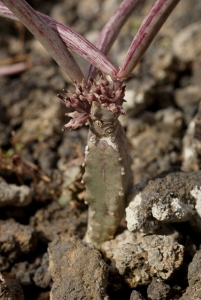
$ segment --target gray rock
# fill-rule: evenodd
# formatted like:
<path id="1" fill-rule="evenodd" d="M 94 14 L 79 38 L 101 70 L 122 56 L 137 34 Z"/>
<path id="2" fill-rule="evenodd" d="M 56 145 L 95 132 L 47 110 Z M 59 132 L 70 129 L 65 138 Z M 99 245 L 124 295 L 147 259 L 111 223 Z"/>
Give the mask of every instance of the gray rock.
<path id="1" fill-rule="evenodd" d="M 31 189 L 27 186 L 24 185 L 18 186 L 14 184 L 9 184 L 4 181 L 1 181 L 0 184 L 0 207 L 7 206 L 7 205 L 18 206 L 26 206 L 30 204 L 32 200 L 33 193 Z"/>
<path id="2" fill-rule="evenodd" d="M 28 225 L 22 225 L 14 221 L 13 219 L 10 219 L 6 221 L 0 220 L 0 270 L 2 271 L 7 269 L 13 261 L 21 256 L 21 255 L 30 253 L 31 252 L 35 249 L 36 245 L 36 238 L 33 227 Z"/>
<path id="3" fill-rule="evenodd" d="M 38 257 L 35 259 L 33 263 L 29 263 L 26 261 L 18 262 L 14 264 L 11 270 L 11 272 L 15 277 L 23 286 L 32 285 L 34 281 L 36 286 L 37 286 L 44 289 L 48 287 L 50 283 L 51 279 L 48 269 L 49 263 L 49 259 L 47 251 L 42 257 Z"/>
<path id="4" fill-rule="evenodd" d="M 57 234 L 65 233 L 66 234 L 68 233 L 78 235 L 82 239 L 86 231 L 87 217 L 87 211 L 83 211 L 87 208 L 76 201 L 71 201 L 64 206 L 59 205 L 57 202 L 53 202 L 44 208 L 37 211 L 35 215 L 31 219 L 31 224 L 39 234 L 42 239 L 46 241 L 51 241 L 55 238 Z"/>
<path id="5" fill-rule="evenodd" d="M 182 170 L 186 172 L 200 170 L 201 168 L 201 104 L 200 104 L 198 112 L 191 122 L 190 123 L 188 127 L 185 135 L 183 139 L 183 150 L 182 148 L 183 155 Z"/>
<path id="6" fill-rule="evenodd" d="M 201 58 L 201 22 L 197 22 L 189 25 L 178 33 L 174 38 L 173 43 L 173 50 L 175 55 L 181 60 L 186 63 L 187 62 L 198 60 Z"/>
<path id="7" fill-rule="evenodd" d="M 154 100 L 154 96 L 153 91 L 155 85 L 155 81 L 150 77 L 145 77 L 147 78 L 142 81 L 142 80 L 133 79 L 130 83 L 129 81 L 128 87 L 125 93 L 125 98 L 126 102 L 124 104 L 124 108 L 126 112 L 127 117 L 131 117 L 139 115 L 139 113 L 143 111 L 152 104 L 153 104 Z M 122 116 L 121 121 L 123 118 Z"/>
<path id="8" fill-rule="evenodd" d="M 133 233 L 126 231 L 118 236 L 113 240 L 104 242 L 102 246 L 102 250 L 105 254 L 106 258 L 110 260 L 111 264 L 110 266 L 112 274 L 120 274 L 128 285 L 133 288 L 142 285 L 150 283 L 153 277 L 155 277 L 164 280 L 171 277 L 175 270 L 179 269 L 183 261 L 184 247 L 178 243 L 179 237 L 178 232 L 165 229 L 156 234 L 144 235 L 141 233 Z"/>
<path id="9" fill-rule="evenodd" d="M 134 176 L 135 183 L 139 183 L 143 177 L 153 176 L 169 169 L 174 165 L 179 163 L 180 152 L 182 147 L 181 140 L 179 137 L 182 133 L 183 125 L 183 117 L 181 111 L 180 111 L 170 106 L 169 108 L 160 110 L 155 113 L 149 112 L 144 112 L 141 116 L 136 119 L 130 120 L 127 127 L 127 136 L 132 145 L 131 152 L 131 156 L 133 160 L 132 169 Z"/>
<path id="10" fill-rule="evenodd" d="M 190 263 L 188 271 L 188 281 L 190 286 L 192 286 L 198 282 L 201 284 L 201 250 L 199 250 L 195 255 L 192 262 Z"/>
<path id="11" fill-rule="evenodd" d="M 144 232 L 151 232 L 160 227 L 161 223 L 169 223 L 189 221 L 197 230 L 201 231 L 201 188 L 200 184 L 201 178 L 201 171 L 184 173 L 181 172 L 171 173 L 164 177 L 146 181 L 138 185 L 134 189 L 132 199 L 126 211 L 127 228 L 131 231 L 140 230 Z"/>
<path id="12" fill-rule="evenodd" d="M 48 269 L 49 265 L 49 258 L 48 253 L 45 253 L 42 258 L 43 259 L 39 259 L 39 265 L 38 267 L 34 273 L 33 280 L 36 285 L 37 286 L 43 288 L 47 288 L 49 286 L 51 279 Z M 35 263 L 36 265 L 36 262 Z"/>
<path id="13" fill-rule="evenodd" d="M 0 299 L 3 300 L 24 300 L 24 296 L 23 291 L 17 280 L 10 278 L 5 278 L 0 272 Z"/>
<path id="14" fill-rule="evenodd" d="M 150 71 L 151 75 L 158 81 L 164 81 L 173 82 L 175 79 L 175 67 L 178 67 L 178 64 L 175 64 L 175 60 L 171 47 L 169 47 L 159 46 L 160 42 L 157 45 L 157 39 L 156 37 L 156 42 L 152 44 L 152 45 L 148 50 L 145 56 L 146 64 L 147 62 L 147 67 Z M 160 40 L 161 36 L 159 39 Z"/>
<path id="15" fill-rule="evenodd" d="M 144 300 L 144 298 L 138 291 L 134 290 L 133 290 L 130 296 L 130 300 Z"/>
<path id="16" fill-rule="evenodd" d="M 30 264 L 26 261 L 22 261 L 24 262 L 18 262 L 14 264 L 11 270 L 11 272 L 20 283 L 20 284 L 25 285 L 31 285 L 32 283 L 32 278 L 35 271 L 35 268 L 33 268 L 33 264 Z"/>
<path id="17" fill-rule="evenodd" d="M 162 281 L 155 278 L 154 277 L 151 283 L 148 287 L 147 289 L 148 299 L 155 300 L 162 300 L 167 299 L 167 297 L 170 293 L 170 286 L 166 284 Z"/>
<path id="18" fill-rule="evenodd" d="M 64 299 L 75 300 L 79 299 L 96 300 L 108 300 L 109 298 L 106 294 L 108 271 L 108 267 L 103 260 L 99 251 L 94 248 L 91 248 L 80 240 L 68 235 L 64 235 L 54 239 L 54 241 L 49 244 L 49 271 L 53 281 L 50 297 L 51 300 L 59 300 Z"/>
<path id="19" fill-rule="evenodd" d="M 188 278 L 189 286 L 186 290 L 185 292 L 180 299 L 181 300 L 187 300 L 191 299 L 192 300 L 196 300 L 201 299 L 201 250 L 199 250 L 195 255 L 192 262 L 190 263 L 188 271 Z"/>
<path id="20" fill-rule="evenodd" d="M 184 119 L 186 124 L 189 125 L 190 122 L 194 116 L 197 110 L 199 103 L 201 100 L 201 87 L 198 85 L 200 84 L 191 84 L 185 87 L 179 88 L 175 90 L 175 101 L 178 107 L 183 111 L 184 115 Z"/>

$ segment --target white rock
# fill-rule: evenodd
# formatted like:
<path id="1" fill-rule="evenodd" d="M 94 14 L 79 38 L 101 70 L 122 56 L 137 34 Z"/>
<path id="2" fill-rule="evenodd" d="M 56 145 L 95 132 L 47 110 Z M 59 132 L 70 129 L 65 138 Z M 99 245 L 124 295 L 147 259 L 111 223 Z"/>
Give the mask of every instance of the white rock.
<path id="1" fill-rule="evenodd" d="M 9 205 L 18 206 L 25 206 L 30 204 L 32 200 L 32 191 L 29 187 L 24 185 L 18 186 L 14 184 L 9 184 L 3 181 L 1 182 L 0 183 L 0 207 L 1 207 Z"/>
<path id="2" fill-rule="evenodd" d="M 128 285 L 133 288 L 139 285 L 147 284 L 151 281 L 153 277 L 159 278 L 165 280 L 171 277 L 171 275 L 182 265 L 184 251 L 184 247 L 178 243 L 179 236 L 177 232 L 164 229 L 164 230 L 155 234 L 145 235 L 141 233 L 133 233 L 126 231 L 110 241 L 104 242 L 102 246 L 102 250 L 107 258 L 111 261 L 111 272 L 116 275 L 120 274 Z"/>

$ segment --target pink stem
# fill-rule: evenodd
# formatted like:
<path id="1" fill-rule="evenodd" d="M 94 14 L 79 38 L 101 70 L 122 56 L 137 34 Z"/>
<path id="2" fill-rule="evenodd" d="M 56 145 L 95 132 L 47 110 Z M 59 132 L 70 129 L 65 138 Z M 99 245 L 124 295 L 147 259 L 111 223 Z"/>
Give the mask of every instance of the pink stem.
<path id="1" fill-rule="evenodd" d="M 100 51 L 106 55 L 112 46 L 117 37 L 119 33 L 119 32 L 126 21 L 131 14 L 137 7 L 140 2 L 142 2 L 142 0 L 124 0 L 115 11 L 106 24 L 103 28 L 99 36 L 95 45 Z M 94 65 L 90 65 L 87 78 L 88 77 L 94 78 L 95 77 L 96 69 Z"/>
<path id="2" fill-rule="evenodd" d="M 53 19 L 48 16 L 41 13 L 35 11 L 36 14 L 47 24 L 58 34 L 66 46 L 82 56 L 92 64 L 102 71 L 109 74 L 113 75 L 118 72 L 118 68 L 97 48 L 87 40 L 81 36 L 73 30 L 65 25 Z M 0 1 L 0 16 L 9 18 L 13 20 L 20 21 L 15 16 L 15 15 L 10 12 Z M 2 0 L 5 2 L 10 0 Z"/>
<path id="3" fill-rule="evenodd" d="M 20 21 L 7 7 L 0 1 L 0 16 L 6 18 L 10 19 L 9 20 L 17 21 L 21 22 Z"/>
<path id="4" fill-rule="evenodd" d="M 27 63 L 23 62 L 19 63 L 13 64 L 12 65 L 4 66 L 0 67 L 0 77 L 12 75 L 23 72 L 24 71 L 28 69 L 29 67 Z"/>
<path id="5" fill-rule="evenodd" d="M 61 39 L 58 34 L 55 33 L 50 26 L 46 24 L 46 23 L 26 1 L 22 0 L 3 0 L 2 2 L 12 11 L 29 30 L 44 47 L 50 54 L 55 60 L 65 73 L 67 73 L 72 80 L 82 81 L 83 77 L 81 70 L 74 59 L 72 55 L 66 48 L 66 47 Z"/>
<path id="6" fill-rule="evenodd" d="M 4 66 L 0 66 L 0 77 L 14 75 L 25 71 L 35 65 L 37 65 L 41 63 L 41 59 L 36 59 L 31 62 L 23 62 L 17 63 L 10 65 Z"/>
<path id="7" fill-rule="evenodd" d="M 128 78 L 128 77 L 142 57 L 145 52 L 156 35 L 168 17 L 180 0 L 157 0 L 155 4 L 152 8 L 147 16 L 144 20 L 132 42 L 129 49 L 123 64 L 116 76 L 118 78 Z"/>

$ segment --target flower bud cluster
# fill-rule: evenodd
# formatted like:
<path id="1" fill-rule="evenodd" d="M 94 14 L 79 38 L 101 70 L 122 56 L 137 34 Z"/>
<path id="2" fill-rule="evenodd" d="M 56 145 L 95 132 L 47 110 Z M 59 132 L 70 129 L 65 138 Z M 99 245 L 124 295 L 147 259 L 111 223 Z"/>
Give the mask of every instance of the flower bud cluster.
<path id="1" fill-rule="evenodd" d="M 74 82 L 76 92 L 77 93 L 73 94 L 69 91 L 65 90 L 67 97 L 65 97 L 59 94 L 58 97 L 65 103 L 66 107 L 70 108 L 74 110 L 74 112 L 65 114 L 73 118 L 64 126 L 63 130 L 68 129 L 75 129 L 83 126 L 90 117 L 91 106 L 94 101 L 99 103 L 110 111 L 119 114 L 125 114 L 122 104 L 125 100 L 123 100 L 125 93 L 125 86 L 120 83 L 118 89 L 115 89 L 114 86 L 111 87 L 109 82 L 103 74 L 99 70 L 99 78 L 97 82 L 89 77 L 87 82 L 84 78 L 81 83 Z"/>

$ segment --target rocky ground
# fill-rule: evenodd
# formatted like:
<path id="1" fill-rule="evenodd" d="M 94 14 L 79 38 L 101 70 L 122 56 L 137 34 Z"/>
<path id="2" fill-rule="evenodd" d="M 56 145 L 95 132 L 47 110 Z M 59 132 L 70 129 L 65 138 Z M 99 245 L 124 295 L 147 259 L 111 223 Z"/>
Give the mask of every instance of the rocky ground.
<path id="1" fill-rule="evenodd" d="M 25 62 L 29 68 L 23 72 L 0 77 L 0 273 L 0 299 L 6 300 L 89 299 L 122 299 L 126 300 L 149 299 L 157 300 L 190 299 L 201 299 L 201 266 L 200 262 L 201 250 L 201 141 L 201 84 L 201 2 L 194 0 L 182 0 L 164 26 L 127 83 L 125 110 L 128 114 L 121 119 L 127 133 L 133 162 L 134 188 L 131 194 L 130 203 L 120 229 L 115 239 L 104 243 L 101 252 L 81 241 L 87 228 L 87 207 L 84 203 L 84 187 L 81 181 L 83 170 L 82 165 L 87 135 L 87 127 L 78 130 L 61 132 L 62 127 L 66 122 L 66 108 L 56 96 L 64 88 L 73 89 L 67 77 L 39 44 L 23 26 L 1 19 L 0 26 L 0 68 L 19 62 Z M 60 0 L 62 1 L 29 1 L 35 8 L 72 27 L 91 41 L 95 41 L 100 30 L 120 1 Z M 150 0 L 141 5 L 128 21 L 110 53 L 110 57 L 117 65 L 121 65 L 133 36 L 154 1 Z M 87 64 L 76 56 L 83 70 Z M 126 229 L 126 220 L 129 229 L 136 232 L 131 232 Z"/>

